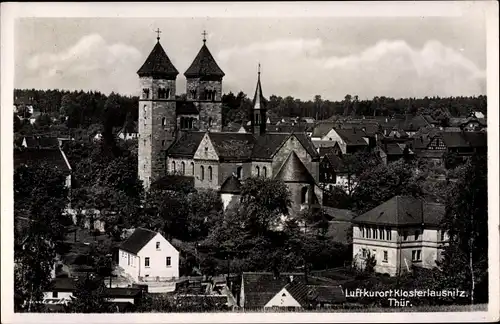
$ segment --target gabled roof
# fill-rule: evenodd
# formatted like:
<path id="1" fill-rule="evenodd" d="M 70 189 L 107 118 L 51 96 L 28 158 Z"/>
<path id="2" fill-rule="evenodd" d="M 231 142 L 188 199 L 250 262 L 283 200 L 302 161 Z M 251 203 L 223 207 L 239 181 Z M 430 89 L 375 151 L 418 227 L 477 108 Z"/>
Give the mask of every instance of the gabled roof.
<path id="1" fill-rule="evenodd" d="M 176 114 L 179 115 L 199 115 L 199 111 L 195 105 L 194 102 L 185 100 L 179 100 L 177 101 L 176 102 Z"/>
<path id="2" fill-rule="evenodd" d="M 292 151 L 286 160 L 280 168 L 275 178 L 281 180 L 285 182 L 293 182 L 314 184 L 315 183 L 314 179 L 295 152 L 296 151 Z"/>
<path id="3" fill-rule="evenodd" d="M 247 309 L 260 308 L 264 307 L 273 297 L 287 285 L 290 280 L 290 275 L 293 275 L 294 280 L 304 279 L 304 273 L 281 273 L 277 276 L 269 272 L 243 272 L 242 277 L 245 300 L 243 307 Z"/>
<path id="4" fill-rule="evenodd" d="M 141 249 L 155 237 L 158 233 L 147 229 L 141 228 L 137 228 L 130 237 L 121 244 L 119 248 L 122 250 L 129 252 L 133 254 L 137 254 Z"/>
<path id="5" fill-rule="evenodd" d="M 333 128 L 335 124 L 334 122 L 319 122 L 314 128 L 312 133 L 312 137 L 322 137 L 327 135 Z"/>
<path id="6" fill-rule="evenodd" d="M 76 288 L 76 282 L 75 278 L 54 278 L 51 282 L 48 291 L 61 292 L 73 292 Z"/>
<path id="7" fill-rule="evenodd" d="M 37 149 L 23 148 L 14 150 L 14 167 L 16 168 L 22 165 L 35 166 L 39 165 L 41 163 L 47 163 L 51 165 L 65 173 L 71 172 L 71 167 L 67 159 L 62 150 L 58 148 L 52 149 Z"/>
<path id="8" fill-rule="evenodd" d="M 56 137 L 35 136 L 37 137 L 25 137 L 25 142 L 27 146 L 27 148 L 57 148 L 61 145 L 59 145 L 59 141 L 57 137 Z"/>
<path id="9" fill-rule="evenodd" d="M 293 280 L 284 287 L 297 302 L 303 307 L 307 306 L 308 304 L 308 298 L 310 290 L 310 288 L 306 285 L 298 281 Z"/>
<path id="10" fill-rule="evenodd" d="M 396 196 L 363 214 L 356 217 L 351 221 L 354 223 L 369 224 L 393 226 L 426 225 L 438 225 L 444 215 L 444 206 L 440 204 L 429 203 L 417 198 L 406 196 Z"/>
<path id="11" fill-rule="evenodd" d="M 308 299 L 316 302 L 323 303 L 341 303 L 346 301 L 345 295 L 342 289 L 339 285 L 308 285 L 309 291 L 308 295 Z"/>
<path id="12" fill-rule="evenodd" d="M 240 194 L 241 192 L 241 184 L 239 180 L 233 175 L 230 175 L 224 182 L 221 187 L 220 192 L 221 193 Z"/>
<path id="13" fill-rule="evenodd" d="M 189 67 L 184 74 L 187 78 L 210 77 L 223 77 L 225 74 L 217 64 L 215 60 L 210 52 L 207 47 L 205 42 L 202 47 L 192 63 Z"/>
<path id="14" fill-rule="evenodd" d="M 368 144 L 362 136 L 366 136 L 366 134 L 360 130 L 350 129 L 340 129 L 336 128 L 335 130 L 340 137 L 346 142 L 346 145 L 351 146 L 368 146 Z"/>
<path id="15" fill-rule="evenodd" d="M 154 76 L 163 77 L 171 79 L 175 78 L 179 73 L 172 63 L 161 45 L 158 41 L 144 63 L 138 71 L 137 73 L 140 77 L 147 76 Z"/>
<path id="16" fill-rule="evenodd" d="M 173 157 L 184 157 L 193 158 L 194 155 L 199 145 L 205 134 L 204 132 L 186 132 L 167 150 L 167 155 Z"/>
<path id="17" fill-rule="evenodd" d="M 303 133 L 274 133 L 268 132 L 256 138 L 256 142 L 253 149 L 252 154 L 252 158 L 263 159 L 271 159 L 291 136 L 294 135 L 312 158 L 319 158 L 319 155 L 310 139 Z"/>
<path id="18" fill-rule="evenodd" d="M 251 158 L 252 151 L 253 145 L 255 142 L 255 138 L 253 134 L 243 133 L 229 133 L 215 132 L 213 133 L 208 133 L 208 135 L 220 160 L 246 160 Z"/>
<path id="19" fill-rule="evenodd" d="M 448 148 L 455 147 L 468 147 L 470 146 L 466 139 L 465 138 L 462 132 L 442 132 L 440 135 L 444 143 Z"/>

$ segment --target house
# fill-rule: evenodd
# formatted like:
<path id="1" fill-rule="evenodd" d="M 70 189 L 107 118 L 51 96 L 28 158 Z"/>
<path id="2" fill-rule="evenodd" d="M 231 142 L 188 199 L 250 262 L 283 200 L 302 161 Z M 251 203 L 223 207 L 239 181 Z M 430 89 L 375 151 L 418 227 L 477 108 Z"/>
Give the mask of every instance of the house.
<path id="1" fill-rule="evenodd" d="M 256 310 L 265 308 L 272 309 L 311 309 L 321 307 L 326 307 L 337 304 L 341 304 L 345 302 L 345 297 L 342 288 L 337 284 L 330 280 L 311 276 L 307 277 L 302 273 L 282 273 L 260 272 L 243 272 L 239 297 L 239 306 L 246 310 Z"/>
<path id="2" fill-rule="evenodd" d="M 330 150 L 322 156 L 320 163 L 320 184 L 325 188 L 331 191 L 335 187 L 342 189 L 346 192 L 350 192 L 356 185 L 356 183 L 353 179 L 355 176 L 349 168 L 344 162 L 343 157 L 335 152 L 331 147 Z"/>
<path id="3" fill-rule="evenodd" d="M 59 170 L 65 175 L 66 179 L 65 183 L 67 188 L 71 189 L 71 180 L 72 168 L 63 150 L 59 146 L 56 138 L 55 141 L 56 148 L 23 148 L 14 150 L 14 167 L 16 168 L 23 165 L 30 166 L 38 166 L 42 163 L 46 163 Z"/>
<path id="4" fill-rule="evenodd" d="M 74 297 L 74 294 L 77 288 L 77 281 L 82 279 L 72 278 L 56 278 L 52 280 L 49 290 L 44 292 L 43 302 L 49 310 L 55 311 L 64 309 L 64 307 L 70 303 Z M 142 289 L 138 288 L 109 288 L 107 287 L 104 293 L 107 303 L 117 307 L 122 310 L 138 303 L 143 296 Z"/>
<path id="5" fill-rule="evenodd" d="M 350 153 L 354 153 L 369 147 L 370 140 L 368 135 L 360 129 L 353 128 L 349 128 L 345 129 L 337 126 L 337 128 L 332 128 L 322 137 L 318 140 L 316 135 L 313 130 L 312 139 L 313 144 L 317 147 L 333 147 L 337 142 L 343 154 Z"/>
<path id="6" fill-rule="evenodd" d="M 398 160 L 405 157 L 410 158 L 414 157 L 414 153 L 407 144 L 395 142 L 384 141 L 380 144 L 379 151 L 379 155 L 384 163 L 387 164 Z"/>
<path id="7" fill-rule="evenodd" d="M 436 266 L 436 262 L 440 257 L 442 248 L 448 239 L 446 233 L 439 229 L 440 222 L 445 213 L 445 207 L 441 204 L 427 202 L 416 198 L 405 196 L 396 196 L 365 213 L 353 218 L 353 263 L 359 267 L 365 267 L 367 258 L 373 256 L 376 262 L 375 267 L 375 272 L 397 275 L 405 271 L 410 271 L 412 266 L 417 266 L 425 268 L 431 268 Z"/>
<path id="8" fill-rule="evenodd" d="M 33 137 L 24 137 L 22 140 L 21 146 L 26 148 L 33 149 L 39 148 L 40 149 L 51 149 L 58 148 L 60 147 L 60 143 L 59 138 L 55 137 L 31 136 Z"/>
<path id="9" fill-rule="evenodd" d="M 121 244 L 119 248 L 118 261 L 118 266 L 124 269 L 124 272 L 131 276 L 137 282 L 160 281 L 164 281 L 179 277 L 179 251 L 159 233 L 149 230 L 141 228 L 137 228 L 130 237 Z"/>
<path id="10" fill-rule="evenodd" d="M 222 185 L 220 191 L 221 198 L 223 205 L 224 210 L 238 205 L 240 201 L 241 187 L 241 182 L 237 179 L 236 175 L 232 175 L 226 179 L 226 180 Z"/>
<path id="11" fill-rule="evenodd" d="M 137 127 L 137 123 L 133 122 L 126 125 L 118 131 L 117 135 L 120 139 L 125 140 L 137 139 L 138 137 Z"/>
<path id="12" fill-rule="evenodd" d="M 447 153 L 453 153 L 459 156 L 464 157 L 470 156 L 476 153 L 486 153 L 487 147 L 487 133 L 483 132 L 472 132 L 464 131 L 456 132 L 436 131 L 414 137 L 411 149 L 414 151 L 416 156 L 422 158 L 427 159 L 438 164 L 443 163 L 443 159 Z"/>

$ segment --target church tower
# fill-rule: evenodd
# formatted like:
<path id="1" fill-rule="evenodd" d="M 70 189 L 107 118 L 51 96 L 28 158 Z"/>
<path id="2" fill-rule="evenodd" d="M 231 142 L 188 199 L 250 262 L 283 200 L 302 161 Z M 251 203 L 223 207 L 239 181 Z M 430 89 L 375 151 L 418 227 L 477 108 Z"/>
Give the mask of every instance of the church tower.
<path id="1" fill-rule="evenodd" d="M 258 77 L 256 89 L 253 101 L 252 124 L 252 131 L 255 136 L 262 135 L 266 132 L 267 112 L 266 106 L 266 102 L 262 92 L 262 88 L 260 78 L 260 65 L 259 63 L 258 72 Z"/>
<path id="2" fill-rule="evenodd" d="M 176 79 L 178 72 L 163 49 L 160 43 L 159 30 L 157 30 L 158 35 L 156 44 L 144 63 L 137 73 L 140 79 L 140 83 L 141 91 L 139 99 L 139 104 L 138 127 L 139 132 L 138 147 L 138 176 L 143 182 L 145 188 L 148 189 L 151 183 L 165 174 L 166 170 L 164 152 L 175 139 L 176 133 L 176 103 L 175 99 L 176 87 Z"/>
<path id="3" fill-rule="evenodd" d="M 215 60 L 206 45 L 206 34 L 204 31 L 203 45 L 199 52 L 190 66 L 184 74 L 187 80 L 186 91 L 188 101 L 193 101 L 199 112 L 198 128 L 202 131 L 220 132 L 222 129 L 222 112 L 221 108 L 222 104 L 222 79 L 225 74 L 217 64 Z"/>

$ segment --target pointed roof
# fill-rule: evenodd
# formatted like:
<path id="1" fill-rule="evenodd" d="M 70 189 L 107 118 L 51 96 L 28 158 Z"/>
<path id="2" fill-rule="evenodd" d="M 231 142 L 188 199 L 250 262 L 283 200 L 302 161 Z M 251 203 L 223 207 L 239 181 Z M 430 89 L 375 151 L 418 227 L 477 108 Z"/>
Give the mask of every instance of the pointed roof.
<path id="1" fill-rule="evenodd" d="M 240 194 L 241 192 L 241 184 L 239 180 L 233 175 L 230 175 L 224 182 L 221 187 L 220 192 L 221 193 Z"/>
<path id="2" fill-rule="evenodd" d="M 137 228 L 129 238 L 120 245 L 120 249 L 131 253 L 136 254 L 159 233 L 147 229 L 141 228 Z"/>
<path id="3" fill-rule="evenodd" d="M 265 99 L 262 92 L 262 89 L 260 77 L 260 63 L 259 65 L 258 80 L 253 101 L 254 109 L 253 107 L 254 110 L 261 109 L 265 109 Z"/>
<path id="4" fill-rule="evenodd" d="M 191 65 L 184 74 L 187 78 L 194 77 L 223 77 L 225 74 L 217 64 L 215 60 L 204 42 L 204 43 L 198 54 L 194 60 Z"/>
<path id="5" fill-rule="evenodd" d="M 289 155 L 286 161 L 284 162 L 275 178 L 281 180 L 285 182 L 313 183 L 315 182 L 314 179 L 295 152 L 296 151 L 292 151 Z"/>
<path id="6" fill-rule="evenodd" d="M 159 41 L 158 41 L 142 66 L 137 73 L 140 77 L 147 76 L 159 76 L 169 78 L 175 78 L 179 73 L 172 63 L 161 45 Z"/>

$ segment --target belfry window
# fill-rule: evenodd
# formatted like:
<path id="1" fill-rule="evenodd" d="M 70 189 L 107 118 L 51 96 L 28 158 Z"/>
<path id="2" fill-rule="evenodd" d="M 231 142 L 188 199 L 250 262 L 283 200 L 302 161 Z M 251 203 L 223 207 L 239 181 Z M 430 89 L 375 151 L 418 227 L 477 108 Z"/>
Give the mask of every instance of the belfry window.
<path id="1" fill-rule="evenodd" d="M 158 91 L 158 98 L 161 99 L 165 99 L 166 97 L 166 92 L 165 88 L 159 88 Z"/>
<path id="2" fill-rule="evenodd" d="M 144 90 L 143 88 L 143 99 L 149 99 L 149 91 L 150 93 L 149 89 L 145 88 Z"/>
<path id="3" fill-rule="evenodd" d="M 209 181 L 212 181 L 213 177 L 212 168 L 210 165 L 208 168 L 209 177 Z"/>
<path id="4" fill-rule="evenodd" d="M 181 164 L 182 174 L 185 175 L 185 164 L 183 161 Z"/>
<path id="5" fill-rule="evenodd" d="M 162 125 L 163 127 L 166 126 L 166 119 L 164 116 L 162 119 Z"/>
<path id="6" fill-rule="evenodd" d="M 203 182 L 205 174 L 204 173 L 204 166 L 200 166 L 201 179 Z"/>
<path id="7" fill-rule="evenodd" d="M 263 177 L 267 177 L 267 168 L 264 166 L 262 170 L 263 172 Z"/>
<path id="8" fill-rule="evenodd" d="M 308 191 L 308 187 L 303 187 L 301 191 L 301 204 L 303 204 L 307 203 L 307 197 Z"/>
<path id="9" fill-rule="evenodd" d="M 256 166 L 256 174 L 258 178 L 260 175 L 260 170 L 259 166 Z"/>

